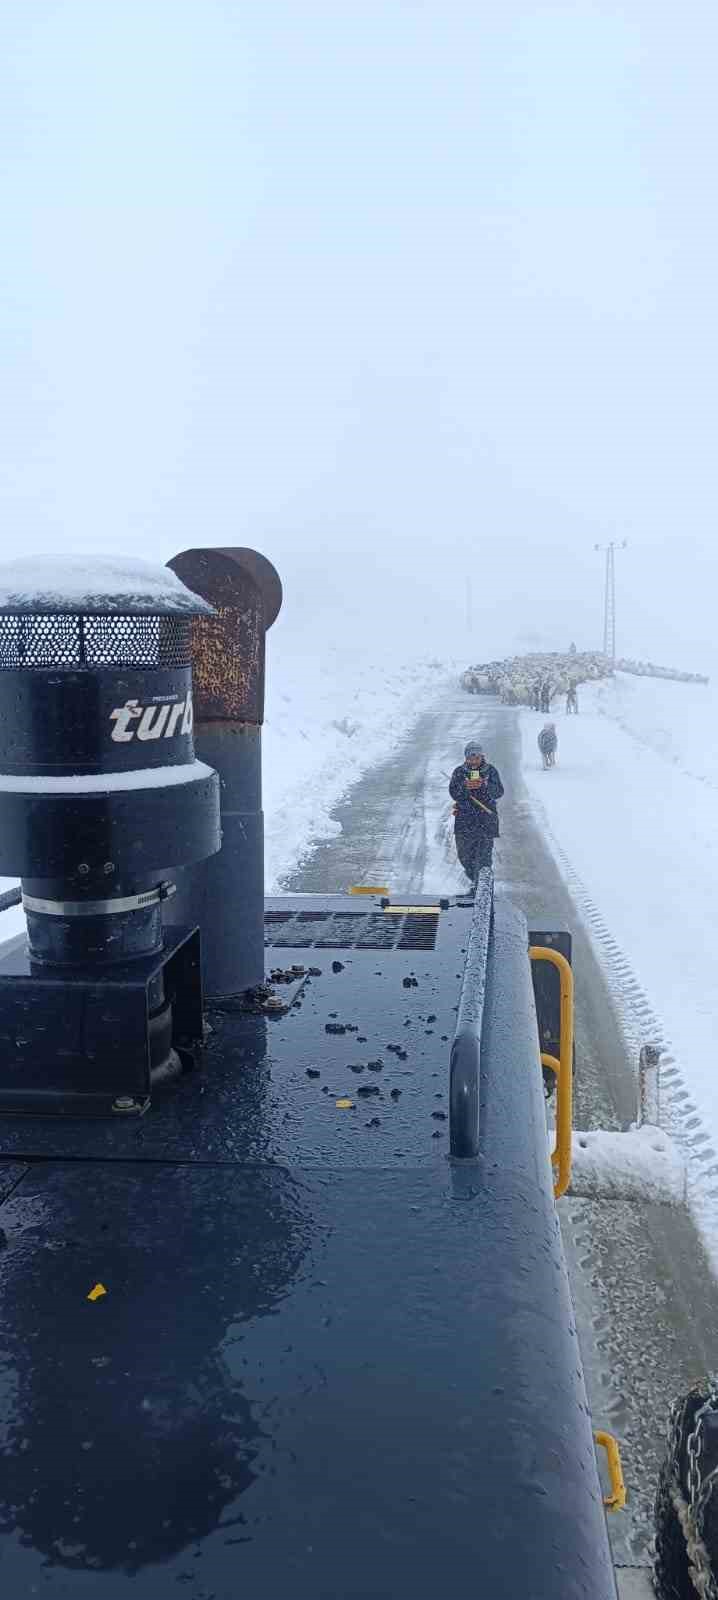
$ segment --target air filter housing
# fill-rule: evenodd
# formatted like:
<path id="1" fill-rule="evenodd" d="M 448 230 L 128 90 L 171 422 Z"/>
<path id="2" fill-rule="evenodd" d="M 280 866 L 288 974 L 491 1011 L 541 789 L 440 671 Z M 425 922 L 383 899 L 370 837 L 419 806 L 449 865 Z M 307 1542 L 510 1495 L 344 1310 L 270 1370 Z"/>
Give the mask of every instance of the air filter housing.
<path id="1" fill-rule="evenodd" d="M 0 570 L 0 873 L 21 877 L 29 947 L 14 959 L 15 972 L 0 959 L 0 1105 L 8 1051 L 3 1046 L 10 983 L 45 983 L 44 1002 L 63 974 L 70 990 L 107 981 L 116 997 L 123 984 L 149 984 L 145 1071 L 129 1075 L 133 1086 L 110 1084 L 112 1101 L 146 1102 L 152 1077 L 165 1070 L 174 1028 L 163 973 L 171 954 L 162 921 L 162 902 L 174 886 L 161 872 L 205 858 L 220 847 L 217 773 L 195 759 L 192 728 L 191 620 L 212 610 L 164 568 L 142 563 L 53 562 L 50 582 L 42 558 L 32 564 L 12 563 Z M 64 1040 L 60 1061 L 87 1062 L 91 1051 L 81 1029 L 71 1048 Z M 39 1060 L 54 1053 L 51 1039 L 25 1059 L 36 1076 Z M 176 959 L 188 932 L 168 936 Z M 106 1038 L 102 1059 L 114 1052 Z M 201 1034 L 201 1013 L 192 1026 Z"/>

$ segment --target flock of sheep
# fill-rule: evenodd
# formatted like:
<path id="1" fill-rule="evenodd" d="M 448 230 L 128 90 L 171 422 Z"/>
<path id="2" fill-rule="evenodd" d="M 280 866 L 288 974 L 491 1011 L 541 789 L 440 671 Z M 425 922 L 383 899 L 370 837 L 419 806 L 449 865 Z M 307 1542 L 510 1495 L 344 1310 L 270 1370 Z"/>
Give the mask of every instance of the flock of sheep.
<path id="1" fill-rule="evenodd" d="M 579 652 L 572 647 L 568 652 L 531 654 L 516 656 L 468 668 L 461 676 L 461 685 L 468 693 L 497 695 L 503 704 L 533 706 L 538 691 L 548 688 L 549 698 L 568 694 L 570 689 L 588 681 L 608 677 L 616 670 L 636 675 L 664 678 L 693 683 L 708 683 L 707 677 L 647 663 L 621 659 L 613 665 L 608 657 L 599 652 Z"/>

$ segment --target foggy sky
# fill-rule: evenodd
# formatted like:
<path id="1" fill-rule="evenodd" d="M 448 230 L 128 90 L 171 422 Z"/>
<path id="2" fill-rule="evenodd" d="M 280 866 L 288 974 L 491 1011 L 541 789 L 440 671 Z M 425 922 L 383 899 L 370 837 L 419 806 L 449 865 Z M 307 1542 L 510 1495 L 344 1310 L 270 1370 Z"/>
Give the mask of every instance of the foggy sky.
<path id="1" fill-rule="evenodd" d="M 601 644 L 601 559 L 593 544 L 629 538 L 620 558 L 619 648 L 692 668 L 711 663 L 715 625 L 716 168 L 718 113 L 714 88 L 718 17 L 705 0 L 569 0 L 563 4 L 473 0 L 1 0 L 3 253 L 0 501 L 5 552 L 100 549 L 166 558 L 191 544 L 252 543 L 275 560 L 287 587 L 284 630 L 299 642 L 314 604 L 319 636 L 366 633 L 368 649 L 387 637 L 480 658 L 537 636 L 546 644 Z M 466 637 L 466 577 L 471 575 L 474 630 Z"/>

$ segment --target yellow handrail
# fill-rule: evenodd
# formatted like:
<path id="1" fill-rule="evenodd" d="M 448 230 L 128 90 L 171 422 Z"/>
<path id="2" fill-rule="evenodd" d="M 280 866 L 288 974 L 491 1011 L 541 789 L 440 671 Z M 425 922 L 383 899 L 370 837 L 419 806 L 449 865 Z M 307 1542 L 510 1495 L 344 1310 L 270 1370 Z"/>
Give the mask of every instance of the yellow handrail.
<path id="1" fill-rule="evenodd" d="M 528 954 L 532 961 L 549 961 L 558 969 L 560 982 L 560 1014 L 559 1059 L 547 1054 L 540 1055 L 542 1064 L 555 1072 L 557 1077 L 556 1145 L 551 1158 L 558 1166 L 554 1187 L 555 1198 L 561 1197 L 569 1186 L 571 1174 L 572 1097 L 573 1081 L 574 999 L 573 973 L 569 962 L 562 953 L 552 948 L 531 946 Z"/>
<path id="2" fill-rule="evenodd" d="M 604 1431 L 597 1431 L 594 1435 L 595 1443 L 605 1450 L 612 1494 L 604 1497 L 604 1504 L 608 1512 L 612 1512 L 624 1509 L 627 1497 L 618 1442 L 612 1435 Z"/>
<path id="3" fill-rule="evenodd" d="M 560 1082 L 561 1068 L 560 1061 L 555 1057 L 547 1053 L 542 1053 L 540 1057 L 541 1065 L 547 1068 L 553 1072 L 556 1078 L 557 1088 Z M 557 1121 L 556 1132 L 557 1136 L 556 1141 L 550 1157 L 552 1164 L 558 1163 L 560 1159 L 559 1149 L 558 1126 L 558 1107 L 563 1102 L 559 1102 L 557 1092 Z"/>

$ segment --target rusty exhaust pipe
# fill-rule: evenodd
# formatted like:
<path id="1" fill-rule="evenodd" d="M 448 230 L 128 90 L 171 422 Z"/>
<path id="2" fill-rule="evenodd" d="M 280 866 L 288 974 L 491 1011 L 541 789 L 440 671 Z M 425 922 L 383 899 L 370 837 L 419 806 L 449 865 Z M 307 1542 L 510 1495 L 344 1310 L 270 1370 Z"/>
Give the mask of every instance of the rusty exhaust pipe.
<path id="1" fill-rule="evenodd" d="M 264 982 L 264 840 L 261 779 L 261 726 L 264 718 L 265 636 L 282 607 L 282 585 L 274 566 L 262 554 L 247 548 L 197 548 L 182 552 L 166 563 L 194 593 L 206 599 L 217 614 L 192 620 L 195 748 L 198 758 L 212 766 L 220 776 L 222 849 L 211 861 L 186 868 L 177 877 L 177 893 L 171 903 L 170 920 L 176 925 L 200 925 L 202 936 L 204 991 L 208 1001 L 231 997 Z"/>

